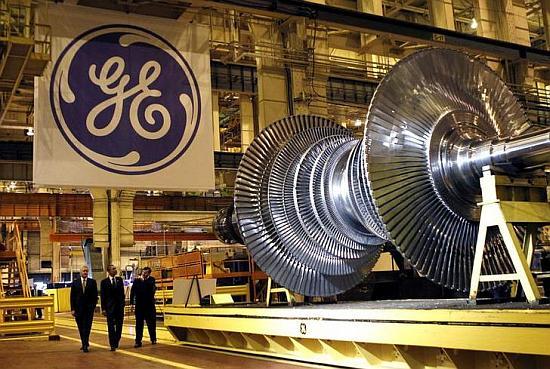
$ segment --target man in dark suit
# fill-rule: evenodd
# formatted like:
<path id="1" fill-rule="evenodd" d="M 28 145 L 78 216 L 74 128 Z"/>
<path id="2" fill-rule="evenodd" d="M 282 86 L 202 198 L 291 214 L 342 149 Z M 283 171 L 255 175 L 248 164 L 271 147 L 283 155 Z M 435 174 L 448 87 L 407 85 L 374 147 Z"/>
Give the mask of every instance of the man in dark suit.
<path id="1" fill-rule="evenodd" d="M 97 304 L 98 296 L 97 284 L 95 280 L 88 277 L 89 270 L 87 266 L 82 266 L 80 272 L 80 277 L 73 281 L 71 288 L 71 296 L 70 300 L 71 306 L 71 313 L 75 318 L 78 327 L 82 345 L 81 349 L 84 352 L 88 352 L 89 344 L 89 337 L 92 325 L 95 308 Z"/>
<path id="2" fill-rule="evenodd" d="M 125 299 L 123 278 L 116 276 L 117 270 L 115 266 L 111 264 L 107 267 L 108 277 L 102 280 L 100 288 L 102 313 L 107 317 L 108 332 L 109 334 L 109 340 L 111 351 L 115 351 L 118 348 L 121 337 L 124 315 Z"/>
<path id="3" fill-rule="evenodd" d="M 135 344 L 134 347 L 137 348 L 142 346 L 142 340 L 144 325 L 144 320 L 146 321 L 150 338 L 152 344 L 156 344 L 156 320 L 155 297 L 155 293 L 156 287 L 154 278 L 150 276 L 152 270 L 148 267 L 143 268 L 143 269 L 141 278 L 135 278 L 131 291 L 130 300 L 131 304 L 135 304 L 136 332 Z"/>

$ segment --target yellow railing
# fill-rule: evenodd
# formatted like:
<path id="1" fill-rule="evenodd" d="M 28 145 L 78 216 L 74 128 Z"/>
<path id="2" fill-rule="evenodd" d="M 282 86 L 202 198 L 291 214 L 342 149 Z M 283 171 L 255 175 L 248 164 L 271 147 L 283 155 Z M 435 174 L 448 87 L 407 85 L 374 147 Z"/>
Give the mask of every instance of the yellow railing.
<path id="1" fill-rule="evenodd" d="M 164 307 L 173 299 L 173 295 L 174 291 L 173 290 L 163 289 L 159 289 L 155 291 L 156 309 L 158 313 L 162 314 L 164 311 Z"/>
<path id="2" fill-rule="evenodd" d="M 34 44 L 34 53 L 51 56 L 51 26 L 49 25 L 35 23 L 34 18 L 34 8 L 30 6 L 30 1 L 28 4 L 22 3 L 17 3 L 7 0 L 0 0 L 0 40 L 6 40 L 18 42 L 26 42 Z"/>
<path id="3" fill-rule="evenodd" d="M 0 0 L 0 37 L 5 38 L 11 37 L 30 38 L 34 35 L 34 25 L 32 21 L 32 9 L 30 4 L 21 3 L 17 3 L 7 0 Z"/>
<path id="4" fill-rule="evenodd" d="M 38 23 L 34 24 L 34 28 L 35 26 L 34 35 L 34 50 L 33 50 L 35 54 L 40 54 L 49 58 L 51 55 L 51 26 L 49 25 L 39 24 Z"/>
<path id="5" fill-rule="evenodd" d="M 54 305 L 54 299 L 49 295 L 44 297 L 39 297 L 21 298 L 17 297 L 0 299 L 0 339 L 5 338 L 11 338 L 11 335 L 17 335 L 20 337 L 24 337 L 37 334 L 50 335 L 54 332 L 55 317 L 53 309 Z M 42 317 L 39 320 L 35 317 L 40 309 Z M 18 314 L 23 319 L 17 319 Z"/>

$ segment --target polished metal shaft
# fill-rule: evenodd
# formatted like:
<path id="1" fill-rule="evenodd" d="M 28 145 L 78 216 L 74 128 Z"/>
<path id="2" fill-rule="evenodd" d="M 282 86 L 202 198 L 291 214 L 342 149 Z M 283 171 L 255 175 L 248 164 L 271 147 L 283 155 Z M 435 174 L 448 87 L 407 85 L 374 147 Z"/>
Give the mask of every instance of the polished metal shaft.
<path id="1" fill-rule="evenodd" d="M 480 172 L 481 168 L 486 165 L 512 165 L 518 169 L 528 168 L 547 163 L 550 144 L 550 129 L 543 130 L 499 140 L 492 140 L 476 145 L 472 149 L 472 153 L 468 159 Z"/>
<path id="2" fill-rule="evenodd" d="M 448 137 L 440 146 L 436 147 L 436 154 L 430 157 L 431 170 L 435 179 L 434 184 L 436 190 L 441 194 L 452 208 L 469 220 L 479 220 L 479 210 L 477 203 L 481 201 L 481 191 L 479 183 L 483 167 L 488 165 L 502 168 L 511 174 L 546 163 L 547 163 L 550 149 L 550 130 L 544 130 L 516 136 L 472 141 L 469 137 L 455 136 L 452 140 Z"/>

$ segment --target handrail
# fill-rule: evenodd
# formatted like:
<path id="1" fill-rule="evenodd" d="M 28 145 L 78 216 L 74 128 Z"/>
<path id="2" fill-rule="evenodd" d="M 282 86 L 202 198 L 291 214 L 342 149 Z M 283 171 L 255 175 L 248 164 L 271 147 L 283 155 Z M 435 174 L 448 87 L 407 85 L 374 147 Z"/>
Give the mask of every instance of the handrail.
<path id="1" fill-rule="evenodd" d="M 4 298 L 0 299 L 0 310 L 8 309 L 21 308 L 46 308 L 53 307 L 54 303 L 54 299 L 53 296 L 42 296 L 38 297 L 18 297 Z"/>
<path id="2" fill-rule="evenodd" d="M 0 298 L 0 335 L 13 334 L 23 338 L 29 335 L 41 334 L 45 334 L 49 335 L 53 334 L 55 327 L 54 300 L 54 296 L 45 296 L 41 297 L 24 297 Z M 26 311 L 27 318 L 20 320 L 6 320 L 6 318 L 12 317 L 15 312 L 20 311 Z M 40 309 L 42 313 L 42 319 L 35 319 L 35 313 Z"/>
<path id="3" fill-rule="evenodd" d="M 34 53 L 39 54 L 45 55 L 51 58 L 51 26 L 49 25 L 36 23 L 34 24 L 35 28 L 34 35 L 35 33 L 34 42 Z"/>
<path id="4" fill-rule="evenodd" d="M 0 0 L 0 39 L 20 42 L 23 40 L 34 44 L 34 52 L 39 54 L 51 56 L 51 25 L 34 23 L 34 16 L 32 7 L 20 4 L 13 4 L 6 0 Z"/>

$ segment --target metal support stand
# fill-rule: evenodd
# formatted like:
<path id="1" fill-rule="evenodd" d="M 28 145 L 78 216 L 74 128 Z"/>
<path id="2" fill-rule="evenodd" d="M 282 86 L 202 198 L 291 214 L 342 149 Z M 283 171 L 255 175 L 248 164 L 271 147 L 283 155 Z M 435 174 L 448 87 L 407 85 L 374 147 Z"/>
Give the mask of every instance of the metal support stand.
<path id="1" fill-rule="evenodd" d="M 280 287 L 276 288 L 272 288 L 272 280 L 270 276 L 268 279 L 267 291 L 266 296 L 266 306 L 269 307 L 270 305 L 271 300 L 271 296 L 272 294 L 283 293 L 285 294 L 288 306 L 292 306 L 293 302 L 293 297 L 289 290 L 285 288 Z"/>
<path id="2" fill-rule="evenodd" d="M 530 202 L 502 201 L 498 199 L 496 188 L 496 176 L 492 174 L 489 166 L 484 166 L 483 171 L 483 176 L 480 180 L 483 202 L 478 204 L 481 208 L 481 214 L 473 267 L 469 299 L 475 302 L 480 282 L 501 281 L 519 281 L 529 303 L 537 304 L 541 297 L 531 271 L 530 267 L 537 229 L 536 224 L 545 224 L 550 223 L 550 207 L 549 203 Z M 482 266 L 487 230 L 490 226 L 498 226 L 511 260 L 515 269 L 515 273 L 488 275 L 481 275 Z M 528 224 L 523 247 L 517 236 L 513 227 L 513 223 L 519 223 Z"/>
<path id="3" fill-rule="evenodd" d="M 202 296 L 198 276 L 193 276 L 193 278 L 192 278 L 190 287 L 188 293 L 186 297 L 185 307 L 187 307 L 189 302 L 190 297 L 193 289 L 193 286 L 196 285 L 197 290 L 199 298 L 199 305 L 202 298 Z"/>

